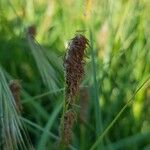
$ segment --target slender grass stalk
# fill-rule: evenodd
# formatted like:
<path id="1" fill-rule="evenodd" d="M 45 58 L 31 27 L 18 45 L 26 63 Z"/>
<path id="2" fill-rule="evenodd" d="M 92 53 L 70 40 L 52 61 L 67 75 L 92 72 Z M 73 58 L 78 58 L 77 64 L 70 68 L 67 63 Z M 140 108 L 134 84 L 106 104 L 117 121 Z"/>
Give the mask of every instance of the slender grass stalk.
<path id="1" fill-rule="evenodd" d="M 56 94 L 57 93 L 64 92 L 65 88 L 60 88 L 60 89 L 52 91 L 44 92 L 46 93 L 39 94 L 31 98 L 26 99 L 22 100 L 22 104 L 25 103 L 27 103 L 38 99 L 42 98 L 51 94 Z M 80 88 L 84 88 L 89 86 L 80 86 Z"/>
<path id="2" fill-rule="evenodd" d="M 116 116 L 112 121 L 103 132 L 101 135 L 100 133 L 100 135 L 96 141 L 91 147 L 90 150 L 94 150 L 96 148 L 103 138 L 112 127 L 116 122 L 118 119 L 129 105 L 133 102 L 134 98 L 138 92 L 142 89 L 145 84 L 148 83 L 149 79 L 150 81 L 150 77 L 147 77 L 149 78 L 145 80 L 137 89 L 132 96 L 124 106 L 119 112 Z"/>
<path id="3" fill-rule="evenodd" d="M 64 90 L 64 88 L 60 88 L 60 89 L 52 91 L 49 91 L 35 96 L 29 99 L 26 99 L 22 101 L 22 103 L 26 103 L 29 102 L 42 98 L 51 94 L 60 93 L 58 92 L 63 92 Z"/>
<path id="4" fill-rule="evenodd" d="M 92 31 L 90 29 L 90 49 L 92 61 L 93 76 L 94 90 L 94 103 L 95 113 L 96 129 L 96 136 L 98 136 L 98 133 L 102 131 L 103 126 L 102 121 L 102 117 L 101 110 L 99 102 L 99 98 L 98 85 L 96 75 L 96 69 L 95 58 L 94 54 L 93 41 Z"/>

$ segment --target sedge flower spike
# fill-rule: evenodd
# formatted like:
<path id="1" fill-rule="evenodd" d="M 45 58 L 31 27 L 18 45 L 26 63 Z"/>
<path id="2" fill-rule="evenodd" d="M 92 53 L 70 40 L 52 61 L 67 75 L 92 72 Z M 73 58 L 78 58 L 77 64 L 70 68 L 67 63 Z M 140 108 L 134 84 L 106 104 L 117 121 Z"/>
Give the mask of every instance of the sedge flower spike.
<path id="1" fill-rule="evenodd" d="M 72 129 L 75 118 L 75 111 L 74 106 L 75 102 L 75 98 L 77 95 L 79 91 L 79 86 L 82 78 L 84 74 L 84 62 L 85 50 L 88 44 L 88 39 L 84 36 L 81 34 L 76 34 L 74 38 L 70 40 L 69 44 L 68 45 L 67 51 L 65 55 L 64 61 L 65 79 L 65 100 L 64 109 L 62 117 L 61 128 L 61 143 L 62 143 L 67 146 L 70 142 L 71 141 L 71 137 Z"/>
<path id="2" fill-rule="evenodd" d="M 66 87 L 65 96 L 66 96 L 65 100 L 69 103 L 73 103 L 75 97 L 79 89 L 79 85 L 81 80 L 84 73 L 84 67 L 83 69 L 84 61 L 84 56 L 87 43 L 88 45 L 88 40 L 82 35 L 80 34 L 78 34 L 69 42 L 66 55 L 65 56 L 64 62 L 65 76 Z"/>

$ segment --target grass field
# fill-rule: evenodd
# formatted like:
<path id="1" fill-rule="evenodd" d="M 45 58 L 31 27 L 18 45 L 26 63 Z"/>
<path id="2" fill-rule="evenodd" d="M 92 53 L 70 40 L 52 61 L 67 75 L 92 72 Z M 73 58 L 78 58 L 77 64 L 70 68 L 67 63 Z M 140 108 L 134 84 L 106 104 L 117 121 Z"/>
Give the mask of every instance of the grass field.
<path id="1" fill-rule="evenodd" d="M 32 149 L 39 150 L 59 150 L 63 149 L 80 150 L 150 150 L 150 47 L 150 0 L 47 0 L 0 0 L 0 119 L 0 150 L 28 150 Z M 64 60 L 68 41 L 78 34 L 82 34 L 87 38 L 89 43 L 85 51 L 84 74 L 80 83 L 79 91 L 75 98 L 75 102 L 72 108 L 75 115 L 69 146 L 60 146 L 60 133 L 61 119 L 65 110 L 63 106 L 65 99 L 66 84 Z M 12 82 L 14 82 L 14 87 L 11 89 Z M 18 79 L 20 83 L 17 81 L 11 81 Z"/>

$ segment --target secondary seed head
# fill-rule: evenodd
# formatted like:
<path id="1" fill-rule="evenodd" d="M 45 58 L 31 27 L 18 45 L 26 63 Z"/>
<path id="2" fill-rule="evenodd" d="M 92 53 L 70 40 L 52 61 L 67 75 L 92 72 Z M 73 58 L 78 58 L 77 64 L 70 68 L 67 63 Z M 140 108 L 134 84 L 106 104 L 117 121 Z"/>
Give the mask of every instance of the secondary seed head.
<path id="1" fill-rule="evenodd" d="M 16 108 L 17 112 L 23 111 L 22 110 L 22 106 L 20 100 L 20 94 L 21 88 L 20 81 L 18 80 L 11 80 L 9 83 L 9 87 L 11 91 L 14 98 L 16 104 Z"/>

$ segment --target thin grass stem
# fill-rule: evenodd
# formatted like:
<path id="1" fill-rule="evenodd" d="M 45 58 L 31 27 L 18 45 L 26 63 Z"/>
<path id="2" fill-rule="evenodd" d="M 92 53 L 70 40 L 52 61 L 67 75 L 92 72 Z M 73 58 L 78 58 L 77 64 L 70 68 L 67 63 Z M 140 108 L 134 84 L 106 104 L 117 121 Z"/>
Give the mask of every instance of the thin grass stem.
<path id="1" fill-rule="evenodd" d="M 147 82 L 148 84 L 148 82 L 150 79 L 150 77 L 147 77 L 149 78 L 145 80 L 141 85 L 141 87 L 140 85 L 138 89 L 137 87 L 137 89 L 132 96 L 124 106 L 119 112 L 116 116 L 112 121 L 103 132 L 101 135 L 100 133 L 100 135 L 96 141 L 91 147 L 90 150 L 94 150 L 98 145 L 104 137 L 116 122 L 118 119 L 129 105 L 129 103 L 130 105 L 132 101 L 133 103 L 133 100 L 136 95 L 143 87 Z"/>

